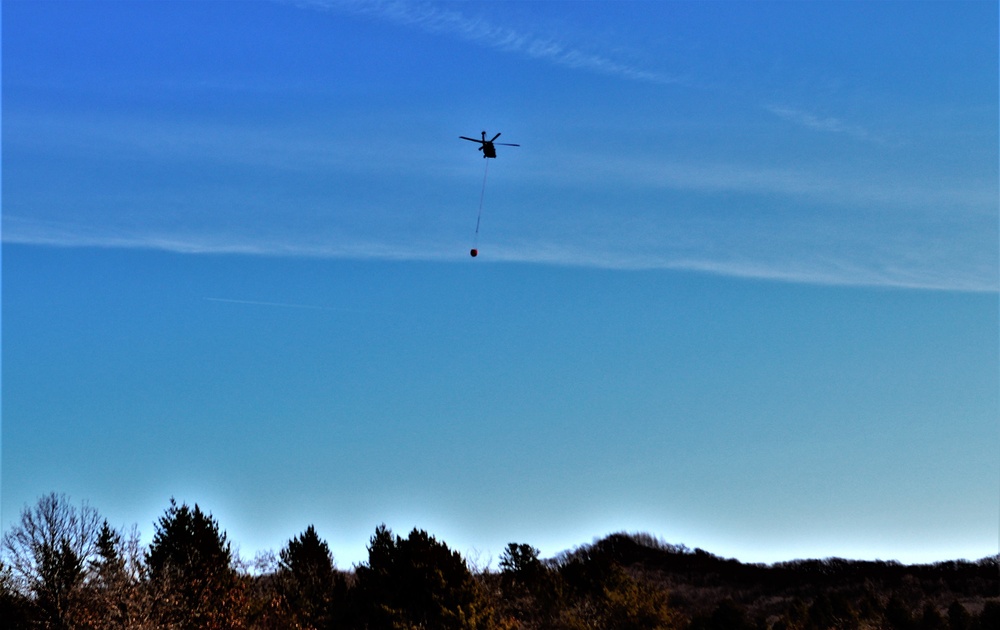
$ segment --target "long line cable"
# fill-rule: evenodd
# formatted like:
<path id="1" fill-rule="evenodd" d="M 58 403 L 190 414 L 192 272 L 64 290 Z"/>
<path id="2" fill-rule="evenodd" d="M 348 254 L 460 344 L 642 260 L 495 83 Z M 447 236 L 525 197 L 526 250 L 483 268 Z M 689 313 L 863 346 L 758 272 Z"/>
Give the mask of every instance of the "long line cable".
<path id="1" fill-rule="evenodd" d="M 478 212 L 475 233 L 475 241 L 474 246 L 478 249 L 478 238 L 480 225 L 487 178 L 488 173 L 489 159 L 485 159 L 486 164 L 483 181 Z"/>

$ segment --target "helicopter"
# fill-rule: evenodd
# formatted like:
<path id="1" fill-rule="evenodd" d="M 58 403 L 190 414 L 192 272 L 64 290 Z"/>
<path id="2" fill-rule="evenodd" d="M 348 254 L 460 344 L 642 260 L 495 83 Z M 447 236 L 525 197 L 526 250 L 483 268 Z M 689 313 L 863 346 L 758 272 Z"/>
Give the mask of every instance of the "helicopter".
<path id="1" fill-rule="evenodd" d="M 483 151 L 483 158 L 496 158 L 496 152 L 495 145 L 519 147 L 519 144 L 501 143 L 497 143 L 493 142 L 502 134 L 498 133 L 491 139 L 486 141 L 486 132 L 482 130 L 482 138 L 478 139 L 462 136 L 459 138 L 482 144 L 477 150 Z"/>

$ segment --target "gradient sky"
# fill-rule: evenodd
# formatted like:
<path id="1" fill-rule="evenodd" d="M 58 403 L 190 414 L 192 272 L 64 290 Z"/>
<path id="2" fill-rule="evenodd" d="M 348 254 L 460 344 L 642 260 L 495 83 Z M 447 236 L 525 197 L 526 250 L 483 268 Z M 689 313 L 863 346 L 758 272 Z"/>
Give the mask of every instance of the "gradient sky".
<path id="1" fill-rule="evenodd" d="M 4 2 L 2 8 L 2 333 L 2 523 L 51 490 L 89 502 L 115 525 L 137 524 L 147 540 L 171 497 L 211 510 L 245 557 L 280 547 L 314 523 L 343 568 L 366 559 L 365 545 L 380 522 L 401 533 L 420 526 L 483 565 L 510 541 L 532 543 L 549 556 L 614 531 L 639 531 L 749 562 L 834 556 L 918 562 L 996 554 L 1000 530 L 1000 340 L 998 336 L 998 10 L 996 2 L 513 2 L 415 3 L 304 0 L 288 2 Z M 462 136 L 483 131 L 520 144 L 490 161 L 480 234 L 474 233 L 486 161 Z"/>

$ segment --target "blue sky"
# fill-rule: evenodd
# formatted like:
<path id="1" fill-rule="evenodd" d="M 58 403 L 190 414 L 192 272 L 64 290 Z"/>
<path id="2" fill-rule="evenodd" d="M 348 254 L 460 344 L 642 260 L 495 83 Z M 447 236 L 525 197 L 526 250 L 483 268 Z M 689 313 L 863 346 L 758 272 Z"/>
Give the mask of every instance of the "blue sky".
<path id="1" fill-rule="evenodd" d="M 641 531 L 751 562 L 834 556 L 924 561 L 996 554 L 1000 509 L 997 5 L 989 2 L 368 3 L 315 0 L 295 2 L 4 2 L 3 6 L 3 516 L 4 527 L 40 495 L 54 490 L 87 500 L 117 525 L 137 523 L 146 536 L 172 496 L 212 511 L 245 556 L 280 546 L 314 523 L 344 568 L 364 559 L 367 540 L 381 521 L 402 533 L 417 525 L 484 563 L 511 541 L 534 543 L 548 556 L 615 530 Z M 479 238 L 474 234 L 486 161 L 460 136 L 483 130 L 517 144 L 490 161 Z"/>

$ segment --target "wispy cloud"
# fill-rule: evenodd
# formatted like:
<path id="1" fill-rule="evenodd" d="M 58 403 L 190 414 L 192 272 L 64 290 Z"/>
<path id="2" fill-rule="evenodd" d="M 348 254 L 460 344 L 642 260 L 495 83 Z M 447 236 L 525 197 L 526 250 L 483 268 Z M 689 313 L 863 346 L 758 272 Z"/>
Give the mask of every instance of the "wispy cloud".
<path id="1" fill-rule="evenodd" d="M 296 5 L 315 9 L 336 10 L 374 17 L 431 33 L 453 37 L 482 46 L 565 67 L 637 81 L 658 84 L 671 84 L 681 82 L 678 77 L 642 68 L 616 60 L 607 55 L 584 50 L 549 36 L 520 31 L 492 23 L 482 17 L 472 17 L 455 10 L 442 8 L 431 3 L 417 2 L 346 0 L 295 0 Z"/>
<path id="2" fill-rule="evenodd" d="M 847 135 L 856 139 L 881 143 L 885 140 L 873 134 L 865 128 L 859 125 L 849 123 L 839 118 L 827 116 L 821 116 L 795 108 L 770 104 L 762 107 L 772 114 L 792 123 L 806 128 L 822 132 Z"/>
<path id="3" fill-rule="evenodd" d="M 803 283 L 913 287 L 970 291 L 997 291 L 996 180 L 952 170 L 925 178 L 933 170 L 872 157 L 883 169 L 860 167 L 851 162 L 794 160 L 760 162 L 731 153 L 690 155 L 648 142 L 619 153 L 581 147 L 558 155 L 539 146 L 522 154 L 518 182 L 519 208 L 508 208 L 506 236 L 492 225 L 476 264 L 509 261 L 619 269 L 671 269 Z M 387 162 L 384 156 L 399 149 L 397 136 L 378 135 L 375 123 L 352 119 L 352 128 L 253 124 L 187 119 L 27 113 L 13 109 L 5 120 L 5 154 L 59 156 L 51 162 L 74 164 L 58 187 L 35 184 L 5 197 L 2 242 L 65 247 L 128 248 L 178 252 L 303 257 L 467 262 L 474 216 L 454 189 L 449 150 L 420 148 L 421 159 Z M 504 27 L 437 4 L 303 0 L 299 4 L 326 10 L 347 11 L 562 66 L 649 83 L 668 82 L 672 79 L 536 34 Z M 769 104 L 767 114 L 817 132 L 875 140 L 866 128 L 793 108 Z M 90 177 L 113 169 L 89 169 L 99 163 L 158 174 L 140 187 L 127 177 Z M 212 177 L 188 178 L 194 164 Z M 562 201 L 567 190 L 582 204 Z M 474 200 L 479 177 L 470 177 Z M 586 198 L 591 184 L 601 194 Z"/>
<path id="4" fill-rule="evenodd" d="M 513 262 L 624 270 L 675 270 L 760 280 L 825 285 L 889 287 L 970 292 L 997 292 L 996 256 L 980 257 L 977 262 L 947 248 L 935 253 L 933 243 L 924 244 L 925 254 L 920 260 L 906 260 L 914 245 L 903 245 L 901 250 L 863 252 L 851 247 L 852 254 L 846 257 L 819 246 L 807 252 L 783 247 L 765 251 L 733 247 L 731 251 L 715 251 L 718 244 L 681 247 L 666 233 L 657 246 L 636 246 L 604 234 L 599 239 L 587 234 L 585 225 L 578 234 L 569 229 L 556 234 L 541 233 L 525 235 L 516 240 L 499 239 L 480 246 L 481 254 L 474 264 Z M 465 240 L 429 241 L 388 236 L 381 240 L 343 239 L 314 245 L 301 240 L 280 241 L 263 236 L 219 236 L 117 231 L 111 228 L 89 229 L 74 225 L 43 224 L 5 216 L 4 242 L 8 244 L 153 250 L 187 254 L 200 253 L 339 259 L 457 262 L 469 260 Z M 205 300 L 238 304 L 310 309 L 335 310 L 320 306 L 212 297 Z M 731 241 L 733 235 L 705 233 L 703 239 Z M 740 232 L 741 240 L 755 240 L 754 234 Z M 793 233 L 785 239 L 796 239 Z"/>
<path id="5" fill-rule="evenodd" d="M 67 221 L 34 219 L 4 214 L 2 238 L 4 244 L 37 245 L 51 247 L 113 249 L 143 249 L 185 254 L 214 254 L 314 258 L 342 258 L 364 260 L 440 260 L 457 257 L 436 243 L 426 242 L 395 242 L 389 238 L 378 240 L 359 237 L 326 238 L 322 243 L 301 235 L 284 238 L 268 234 L 265 229 L 259 234 L 227 234 L 223 230 L 193 231 L 173 231 L 145 226 L 140 228 L 130 229 L 107 224 L 96 226 Z"/>
<path id="6" fill-rule="evenodd" d="M 608 55 L 580 49 L 551 36 L 521 31 L 493 23 L 482 17 L 473 17 L 455 10 L 443 8 L 428 2 L 402 2 L 395 0 L 294 0 L 296 5 L 321 10 L 336 10 L 373 17 L 427 32 L 457 38 L 481 46 L 534 59 L 559 66 L 651 84 L 690 84 L 689 80 L 679 76 L 651 70 L 616 60 Z M 797 108 L 775 104 L 763 104 L 764 110 L 793 124 L 819 132 L 844 135 L 855 139 L 885 145 L 886 138 L 862 126 L 834 116 L 824 116 Z"/>
<path id="7" fill-rule="evenodd" d="M 909 287 L 971 291 L 996 291 L 996 181 L 899 178 L 889 174 L 720 161 L 680 161 L 655 154 L 611 155 L 578 151 L 557 161 L 540 154 L 518 179 L 522 187 L 544 197 L 553 191 L 586 189 L 589 180 L 617 193 L 612 199 L 556 215 L 531 205 L 531 193 L 515 208 L 509 208 L 506 225 L 517 226 L 505 235 L 492 228 L 477 264 L 505 261 L 618 269 L 668 269 L 801 283 Z M 71 247 L 146 249 L 191 254 L 206 253 L 371 260 L 467 261 L 473 216 L 446 202 L 430 214 L 389 197 L 384 204 L 357 206 L 365 197 L 347 198 L 335 188 L 314 199 L 304 187 L 242 188 L 224 178 L 210 187 L 95 189 L 96 182 L 87 179 L 87 211 L 77 208 L 86 195 L 73 196 L 72 182 L 55 198 L 45 192 L 8 198 L 3 219 L 3 243 Z M 257 179 L 268 180 L 276 164 L 290 163 L 301 185 L 328 178 L 332 167 L 342 159 L 292 133 L 254 135 L 240 128 L 178 125 L 156 134 L 156 126 L 100 124 L 82 131 L 78 124 L 44 125 L 32 118 L 30 129 L 56 129 L 55 135 L 19 133 L 20 141 L 45 142 L 48 153 L 92 160 L 97 137 L 109 142 L 108 152 L 157 165 L 164 172 L 195 159 L 245 162 Z M 437 166 L 419 176 L 421 190 L 450 188 Z M 672 207 L 674 199 L 697 194 L 699 202 L 689 210 Z M 378 178 L 384 161 L 364 161 L 349 168 L 373 169 Z M 241 143 L 266 142 L 267 151 L 243 151 Z M 409 202 L 413 192 L 404 186 L 396 191 Z M 295 208 L 295 220 L 289 222 L 286 208 Z M 790 210 L 770 213 L 771 206 Z"/>

